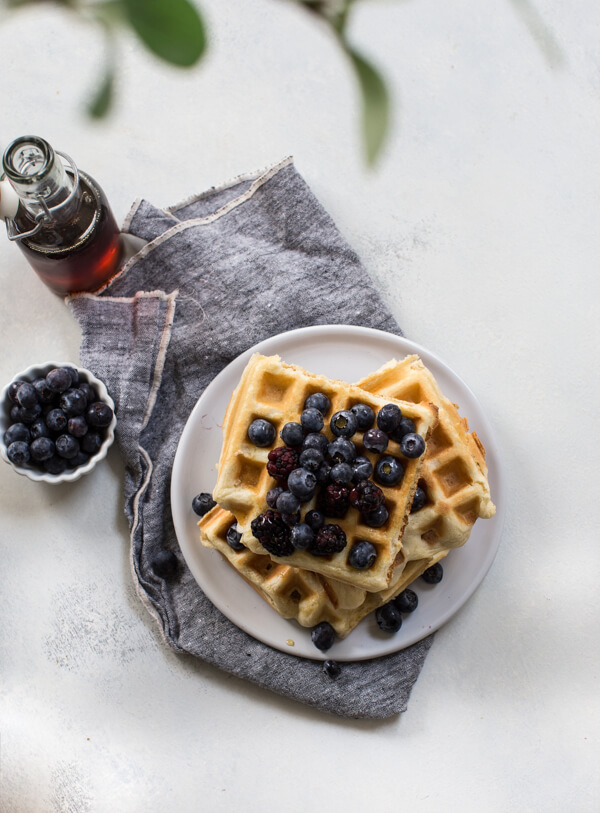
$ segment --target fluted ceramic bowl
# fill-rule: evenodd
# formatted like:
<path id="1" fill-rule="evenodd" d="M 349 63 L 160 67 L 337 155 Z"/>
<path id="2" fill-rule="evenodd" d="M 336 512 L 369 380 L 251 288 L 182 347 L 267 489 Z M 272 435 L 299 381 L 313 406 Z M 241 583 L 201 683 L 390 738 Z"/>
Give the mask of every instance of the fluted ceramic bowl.
<path id="1" fill-rule="evenodd" d="M 15 375 L 12 379 L 4 388 L 0 396 L 0 454 L 4 461 L 10 465 L 14 471 L 34 481 L 56 484 L 75 481 L 92 471 L 97 464 L 106 457 L 109 448 L 114 440 L 114 432 L 117 420 L 114 411 L 114 403 L 108 392 L 104 383 L 93 375 L 90 371 L 69 362 L 47 362 L 42 364 L 34 365 Z M 5 432 L 13 422 L 10 415 L 11 409 L 14 405 L 9 396 L 9 388 L 14 381 L 26 381 L 31 383 L 38 378 L 45 377 L 52 369 L 66 367 L 77 371 L 81 381 L 86 382 L 95 389 L 97 400 L 106 403 L 113 411 L 111 424 L 103 429 L 104 437 L 101 447 L 83 464 L 74 468 L 68 468 L 59 474 L 52 474 L 30 464 L 21 466 L 17 465 L 10 460 L 7 453 L 7 448 L 4 438 Z"/>

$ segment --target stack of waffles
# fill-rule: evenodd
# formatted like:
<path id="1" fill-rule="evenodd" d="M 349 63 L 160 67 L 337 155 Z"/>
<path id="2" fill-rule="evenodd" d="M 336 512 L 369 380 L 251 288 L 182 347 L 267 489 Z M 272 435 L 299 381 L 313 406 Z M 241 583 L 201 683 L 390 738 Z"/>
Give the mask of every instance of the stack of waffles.
<path id="1" fill-rule="evenodd" d="M 342 639 L 368 614 L 393 599 L 426 570 L 444 558 L 450 550 L 465 543 L 477 518 L 493 516 L 495 509 L 490 497 L 484 448 L 456 407 L 442 393 L 434 378 L 416 355 L 390 362 L 354 385 L 308 372 L 302 368 L 284 363 L 279 357 L 254 354 L 230 400 L 223 423 L 223 442 L 213 497 L 217 505 L 200 520 L 200 540 L 206 546 L 218 550 L 226 560 L 283 618 L 293 619 L 307 628 L 327 621 Z M 318 392 L 327 395 L 331 404 L 322 433 L 333 439 L 328 423 L 331 414 L 365 403 L 376 413 L 386 404 L 396 404 L 426 442 L 426 452 L 415 460 L 403 456 L 400 445 L 391 439 L 385 453 L 399 458 L 405 473 L 395 486 L 380 485 L 389 517 L 381 528 L 368 525 L 359 511 L 351 508 L 343 518 L 326 519 L 342 528 L 348 542 L 342 551 L 322 557 L 298 548 L 288 556 L 271 555 L 252 533 L 251 521 L 267 510 L 267 493 L 277 484 L 267 471 L 268 451 L 279 444 L 279 433 L 286 423 L 299 421 L 307 396 Z M 276 441 L 268 448 L 256 447 L 248 437 L 248 426 L 259 417 L 270 422 L 276 430 Z M 352 566 L 348 554 L 359 539 L 369 541 L 377 553 L 374 563 L 364 570 Z M 351 438 L 359 453 L 375 463 L 377 456 L 364 448 L 360 430 Z M 418 511 L 410 513 L 417 486 L 427 494 L 426 504 Z M 242 535 L 239 549 L 231 548 L 226 535 L 233 524 Z M 303 514 L 316 507 L 316 497 L 301 507 Z"/>

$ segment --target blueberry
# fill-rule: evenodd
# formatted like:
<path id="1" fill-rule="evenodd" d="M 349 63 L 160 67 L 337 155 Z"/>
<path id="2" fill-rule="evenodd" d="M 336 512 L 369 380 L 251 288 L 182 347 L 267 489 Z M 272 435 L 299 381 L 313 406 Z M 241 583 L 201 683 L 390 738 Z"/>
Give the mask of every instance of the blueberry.
<path id="1" fill-rule="evenodd" d="M 48 404 L 54 399 L 55 393 L 48 385 L 45 377 L 34 379 L 33 384 L 39 400 L 42 404 Z"/>
<path id="2" fill-rule="evenodd" d="M 332 626 L 327 622 L 321 622 L 312 629 L 311 635 L 311 639 L 316 648 L 317 648 L 321 651 L 325 651 L 331 648 L 335 640 L 335 632 Z"/>
<path id="3" fill-rule="evenodd" d="M 350 464 L 341 462 L 334 465 L 331 470 L 331 481 L 338 483 L 348 483 L 352 481 L 353 470 Z"/>
<path id="4" fill-rule="evenodd" d="M 364 433 L 363 438 L 363 446 L 369 451 L 377 453 L 383 453 L 386 449 L 388 445 L 389 439 L 386 433 L 377 428 L 371 428 Z"/>
<path id="5" fill-rule="evenodd" d="M 211 493 L 203 492 L 195 496 L 192 501 L 192 509 L 196 515 L 202 517 L 217 504 L 213 499 Z"/>
<path id="6" fill-rule="evenodd" d="M 28 410 L 34 408 L 38 402 L 37 391 L 31 383 L 27 382 L 23 382 L 19 386 L 16 392 L 16 403 L 23 408 Z"/>
<path id="7" fill-rule="evenodd" d="M 387 522 L 389 515 L 388 508 L 383 504 L 376 509 L 370 512 L 363 514 L 363 518 L 366 524 L 370 527 L 378 528 L 383 526 Z"/>
<path id="8" fill-rule="evenodd" d="M 63 367 L 51 370 L 46 376 L 46 383 L 49 388 L 56 393 L 62 393 L 72 386 L 72 377 L 68 368 Z"/>
<path id="9" fill-rule="evenodd" d="M 403 416 L 396 427 L 390 435 L 391 439 L 396 442 L 400 442 L 403 437 L 409 433 L 413 433 L 417 430 L 413 420 L 408 417 Z"/>
<path id="10" fill-rule="evenodd" d="M 348 561 L 351 566 L 359 570 L 365 570 L 371 567 L 377 559 L 377 550 L 373 544 L 365 540 L 358 540 L 352 547 L 349 553 Z"/>
<path id="11" fill-rule="evenodd" d="M 88 403 L 90 404 L 98 400 L 97 394 L 94 388 L 87 382 L 81 381 L 78 387 L 84 394 Z"/>
<path id="12" fill-rule="evenodd" d="M 319 469 L 324 460 L 323 454 L 319 449 L 313 448 L 306 448 L 301 453 L 299 457 L 299 465 L 303 468 L 311 472 L 316 473 Z"/>
<path id="13" fill-rule="evenodd" d="M 69 373 L 71 377 L 71 387 L 77 387 L 79 383 L 80 379 L 78 371 L 73 367 L 64 367 Z"/>
<path id="14" fill-rule="evenodd" d="M 404 473 L 404 469 L 400 461 L 395 457 L 391 455 L 386 455 L 377 460 L 374 471 L 375 481 L 382 485 L 389 486 L 397 485 L 402 478 Z"/>
<path id="15" fill-rule="evenodd" d="M 314 448 L 318 449 L 325 456 L 329 442 L 329 439 L 323 434 L 319 432 L 317 433 L 310 433 L 306 435 L 303 444 L 303 449 Z"/>
<path id="16" fill-rule="evenodd" d="M 389 434 L 395 430 L 402 417 L 402 413 L 399 407 L 394 404 L 385 404 L 378 412 L 376 422 L 379 429 Z"/>
<path id="17" fill-rule="evenodd" d="M 21 384 L 25 382 L 18 380 L 11 383 L 8 388 L 7 392 L 9 399 L 13 404 L 17 404 L 16 394 Z"/>
<path id="18" fill-rule="evenodd" d="M 324 421 L 323 414 L 317 409 L 313 407 L 309 407 L 304 409 L 300 417 L 301 424 L 304 430 L 308 433 L 319 433 L 324 425 Z"/>
<path id="19" fill-rule="evenodd" d="M 178 568 L 178 560 L 174 553 L 165 549 L 161 549 L 152 559 L 151 564 L 152 569 L 157 576 L 161 578 L 166 579 L 173 577 L 176 573 Z"/>
<path id="20" fill-rule="evenodd" d="M 300 522 L 300 510 L 290 513 L 281 513 L 281 518 L 285 525 L 292 527 L 296 525 Z"/>
<path id="21" fill-rule="evenodd" d="M 261 418 L 257 418 L 251 422 L 247 433 L 250 440 L 253 444 L 259 447 L 266 447 L 272 445 L 276 437 L 276 431 L 274 426 L 268 421 Z"/>
<path id="22" fill-rule="evenodd" d="M 397 632 L 402 626 L 402 615 L 393 602 L 389 602 L 376 610 L 376 620 L 379 627 L 383 632 L 393 633 Z"/>
<path id="23" fill-rule="evenodd" d="M 59 457 L 56 455 L 43 462 L 43 467 L 48 474 L 58 475 L 62 474 L 66 470 L 67 466 L 67 461 L 63 458 Z"/>
<path id="24" fill-rule="evenodd" d="M 30 450 L 31 458 L 37 462 L 41 462 L 49 459 L 55 455 L 55 443 L 48 437 L 40 436 L 32 441 L 30 445 Z"/>
<path id="25" fill-rule="evenodd" d="M 320 511 L 315 509 L 306 513 L 304 521 L 314 532 L 318 531 L 325 523 L 325 515 Z"/>
<path id="26" fill-rule="evenodd" d="M 357 429 L 363 432 L 372 427 L 375 420 L 375 414 L 372 408 L 366 404 L 362 403 L 354 405 L 351 409 L 357 420 Z"/>
<path id="27" fill-rule="evenodd" d="M 59 456 L 68 460 L 73 458 L 80 452 L 80 446 L 78 440 L 72 436 L 67 434 L 62 434 L 55 440 L 56 451 Z"/>
<path id="28" fill-rule="evenodd" d="M 322 415 L 326 415 L 331 407 L 331 402 L 327 395 L 321 392 L 310 394 L 305 401 L 304 405 L 304 409 L 311 408 L 317 409 Z"/>
<path id="29" fill-rule="evenodd" d="M 12 407 L 10 415 L 13 422 L 21 422 L 29 425 L 35 421 L 42 413 L 42 406 L 40 403 L 36 403 L 33 407 L 27 408 L 16 405 Z"/>
<path id="30" fill-rule="evenodd" d="M 32 439 L 39 437 L 50 437 L 50 431 L 47 426 L 44 418 L 39 418 L 31 424 L 30 429 Z"/>
<path id="31" fill-rule="evenodd" d="M 321 465 L 316 473 L 317 480 L 317 484 L 321 486 L 327 485 L 330 481 L 331 469 L 331 465 L 325 460 Z"/>
<path id="32" fill-rule="evenodd" d="M 328 677 L 335 680 L 340 676 L 341 672 L 341 668 L 340 664 L 336 660 L 329 659 L 323 662 L 323 670 Z"/>
<path id="33" fill-rule="evenodd" d="M 405 457 L 412 459 L 420 457 L 425 451 L 426 445 L 422 436 L 416 433 L 407 433 L 402 439 L 400 443 L 400 448 Z"/>
<path id="34" fill-rule="evenodd" d="M 414 590 L 407 588 L 393 600 L 396 607 L 401 613 L 411 613 L 418 607 L 418 596 Z"/>
<path id="35" fill-rule="evenodd" d="M 77 468 L 81 466 L 86 465 L 90 459 L 90 455 L 80 450 L 74 457 L 67 460 L 67 463 L 70 468 Z"/>
<path id="36" fill-rule="evenodd" d="M 288 488 L 290 492 L 302 502 L 306 502 L 313 497 L 317 483 L 317 479 L 314 473 L 313 473 L 301 467 L 292 471 L 288 478 Z M 290 509 L 293 511 L 297 509 Z"/>
<path id="37" fill-rule="evenodd" d="M 18 440 L 10 444 L 7 449 L 7 456 L 12 463 L 18 466 L 24 466 L 30 461 L 30 448 L 28 443 L 24 441 Z"/>
<path id="38" fill-rule="evenodd" d="M 334 464 L 343 462 L 349 464 L 353 463 L 357 455 L 356 445 L 350 440 L 344 437 L 336 437 L 328 446 L 327 451 L 328 457 Z"/>
<path id="39" fill-rule="evenodd" d="M 110 406 L 100 401 L 96 401 L 89 406 L 86 412 L 86 417 L 87 421 L 90 426 L 103 428 L 108 426 L 111 422 L 113 417 L 113 411 Z"/>
<path id="40" fill-rule="evenodd" d="M 357 418 L 351 410 L 342 410 L 335 413 L 332 417 L 330 423 L 330 428 L 333 434 L 338 437 L 350 438 L 356 433 L 358 426 Z"/>
<path id="41" fill-rule="evenodd" d="M 81 449 L 88 454 L 93 455 L 99 451 L 102 445 L 103 441 L 102 435 L 96 431 L 89 431 L 81 438 L 80 443 Z"/>
<path id="42" fill-rule="evenodd" d="M 353 471 L 352 482 L 357 483 L 363 480 L 369 479 L 373 473 L 373 466 L 371 462 L 367 457 L 360 456 L 356 458 L 353 464 Z"/>
<path id="43" fill-rule="evenodd" d="M 436 563 L 423 572 L 421 577 L 426 583 L 434 585 L 440 583 L 443 577 L 443 568 L 440 563 Z"/>
<path id="44" fill-rule="evenodd" d="M 276 507 L 281 514 L 294 515 L 299 510 L 300 504 L 299 498 L 289 491 L 283 491 L 279 496 L 277 500 Z"/>
<path id="45" fill-rule="evenodd" d="M 89 427 L 83 415 L 76 415 L 68 419 L 67 426 L 68 433 L 78 438 L 82 438 L 87 432 Z"/>
<path id="46" fill-rule="evenodd" d="M 299 523 L 292 528 L 291 537 L 291 541 L 294 548 L 302 550 L 308 548 L 314 538 L 314 531 L 307 523 Z"/>
<path id="47" fill-rule="evenodd" d="M 266 501 L 268 506 L 273 509 L 276 509 L 277 500 L 284 490 L 281 486 L 275 486 L 267 492 L 266 497 Z"/>
<path id="48" fill-rule="evenodd" d="M 29 443 L 31 436 L 30 428 L 25 424 L 21 422 L 11 424 L 5 432 L 3 437 L 4 443 L 7 447 L 12 443 L 16 441 L 22 441 Z"/>
<path id="49" fill-rule="evenodd" d="M 84 393 L 78 389 L 70 389 L 61 394 L 59 401 L 59 407 L 66 413 L 68 417 L 83 415 L 86 410 L 87 404 L 87 399 Z"/>
<path id="50" fill-rule="evenodd" d="M 305 433 L 301 424 L 296 422 L 288 422 L 281 428 L 280 437 L 287 446 L 294 447 L 300 446 L 304 443 Z"/>
<path id="51" fill-rule="evenodd" d="M 427 497 L 426 493 L 422 488 L 417 486 L 414 496 L 413 501 L 411 508 L 411 513 L 414 513 L 422 509 L 427 501 Z"/>
<path id="52" fill-rule="evenodd" d="M 46 418 L 46 424 L 49 429 L 54 432 L 62 432 L 67 428 L 68 418 L 64 411 L 58 408 L 54 408 L 47 413 Z"/>
<path id="53" fill-rule="evenodd" d="M 228 529 L 226 535 L 226 540 L 230 548 L 237 552 L 244 550 L 245 548 L 241 541 L 242 536 L 241 532 L 237 530 L 237 523 L 233 523 Z"/>

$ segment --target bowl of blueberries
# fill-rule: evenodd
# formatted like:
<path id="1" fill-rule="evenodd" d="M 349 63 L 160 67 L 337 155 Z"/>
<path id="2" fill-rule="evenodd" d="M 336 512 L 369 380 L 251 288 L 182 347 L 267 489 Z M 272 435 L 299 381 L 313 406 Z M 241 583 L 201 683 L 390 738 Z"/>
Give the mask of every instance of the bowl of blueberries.
<path id="1" fill-rule="evenodd" d="M 49 362 L 32 366 L 15 376 L 12 382 L 5 387 L 0 396 L 0 455 L 18 473 L 32 480 L 54 484 L 74 481 L 88 473 L 105 457 L 114 439 L 116 420 L 113 402 L 104 384 L 88 370 L 69 363 Z"/>

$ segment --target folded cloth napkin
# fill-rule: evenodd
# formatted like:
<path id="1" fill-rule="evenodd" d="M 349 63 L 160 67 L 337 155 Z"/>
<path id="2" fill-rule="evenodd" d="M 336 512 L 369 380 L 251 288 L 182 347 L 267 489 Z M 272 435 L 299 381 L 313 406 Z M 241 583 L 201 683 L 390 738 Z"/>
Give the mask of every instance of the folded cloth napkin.
<path id="1" fill-rule="evenodd" d="M 183 560 L 174 530 L 170 508 L 170 475 L 180 435 L 195 403 L 215 375 L 242 352 L 266 338 L 294 328 L 331 323 L 368 326 L 403 335 L 357 257 L 296 170 L 290 158 L 267 170 L 243 176 L 164 211 L 143 200 L 134 204 L 123 229 L 149 242 L 125 264 L 121 272 L 101 293 L 76 295 L 67 301 L 82 330 L 81 363 L 105 381 L 115 401 L 118 418 L 117 439 L 126 467 L 125 508 L 130 527 L 132 568 L 139 595 L 158 623 L 167 642 L 178 652 L 192 654 L 230 673 L 325 711 L 352 718 L 384 718 L 403 711 L 432 641 L 432 636 L 398 653 L 372 660 L 345 664 L 335 681 L 324 672 L 321 663 L 274 650 L 248 636 L 219 612 L 204 595 Z M 160 578 L 153 570 L 152 561 L 163 548 L 177 554 L 180 564 L 175 578 Z"/>

